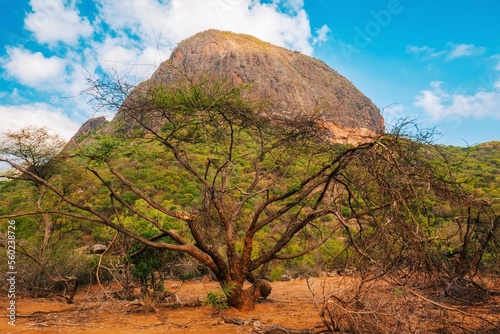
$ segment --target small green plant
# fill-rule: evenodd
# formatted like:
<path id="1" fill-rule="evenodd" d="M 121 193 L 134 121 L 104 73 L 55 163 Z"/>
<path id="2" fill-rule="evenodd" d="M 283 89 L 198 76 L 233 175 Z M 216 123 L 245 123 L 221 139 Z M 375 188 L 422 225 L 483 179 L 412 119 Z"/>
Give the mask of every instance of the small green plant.
<path id="1" fill-rule="evenodd" d="M 404 295 L 404 294 L 403 290 L 397 288 L 395 289 L 394 290 L 394 294 L 396 297 L 400 297 Z"/>
<path id="2" fill-rule="evenodd" d="M 213 311 L 217 313 L 224 309 L 230 308 L 229 307 L 228 299 L 233 292 L 237 287 L 234 285 L 229 285 L 225 284 L 222 288 L 222 294 L 218 294 L 213 292 L 208 292 L 207 297 L 202 302 L 206 305 L 212 306 Z"/>
<path id="3" fill-rule="evenodd" d="M 223 292 L 227 299 L 228 298 L 229 298 L 232 293 L 233 293 L 236 288 L 237 287 L 233 284 L 229 285 L 227 284 L 223 284 L 222 288 Z"/>
<path id="4" fill-rule="evenodd" d="M 211 292 L 207 293 L 207 297 L 203 300 L 203 304 L 211 306 L 214 312 L 219 312 L 224 309 L 226 309 L 229 307 L 227 297 L 225 294 L 218 294 Z"/>

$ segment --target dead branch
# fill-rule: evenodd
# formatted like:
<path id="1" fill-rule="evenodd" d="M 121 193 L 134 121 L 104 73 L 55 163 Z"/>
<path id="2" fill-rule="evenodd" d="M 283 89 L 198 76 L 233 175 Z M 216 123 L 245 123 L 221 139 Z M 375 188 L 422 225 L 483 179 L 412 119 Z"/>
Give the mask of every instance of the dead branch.
<path id="1" fill-rule="evenodd" d="M 284 327 L 280 325 L 262 325 L 259 321 L 251 320 L 247 320 L 236 318 L 230 318 L 225 315 L 222 315 L 223 320 L 227 323 L 232 324 L 239 326 L 254 326 L 254 333 L 265 334 L 278 334 L 282 333 L 293 334 L 318 334 L 326 332 L 326 328 L 314 329 L 293 329 Z"/>

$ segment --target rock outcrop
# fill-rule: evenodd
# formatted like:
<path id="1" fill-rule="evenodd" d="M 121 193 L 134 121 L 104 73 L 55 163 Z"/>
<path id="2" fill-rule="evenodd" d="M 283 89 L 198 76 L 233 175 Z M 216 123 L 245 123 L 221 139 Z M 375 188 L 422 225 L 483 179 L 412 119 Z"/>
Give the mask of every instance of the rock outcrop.
<path id="1" fill-rule="evenodd" d="M 68 152 L 75 148 L 76 148 L 76 144 L 82 141 L 86 135 L 93 131 L 95 131 L 109 123 L 104 116 L 93 118 L 88 120 L 82 125 L 74 136 L 70 140 L 66 145 L 63 150 L 63 152 Z"/>
<path id="2" fill-rule="evenodd" d="M 181 42 L 173 51 L 169 59 L 161 64 L 150 79 L 138 85 L 126 101 L 133 101 L 135 96 L 141 98 L 141 92 L 148 92 L 148 88 L 159 84 L 168 86 L 176 84 L 187 78 L 210 79 L 220 79 L 229 81 L 237 85 L 242 84 L 250 87 L 242 91 L 248 98 L 257 101 L 265 101 L 271 104 L 271 117 L 291 119 L 306 115 L 313 116 L 316 121 L 321 123 L 322 127 L 328 129 L 328 135 L 333 141 L 354 144 L 368 141 L 384 132 L 384 121 L 378 108 L 348 80 L 319 60 L 260 40 L 252 36 L 214 30 L 209 30 L 197 34 Z M 137 126 L 122 113 L 118 113 L 109 125 L 104 125 L 106 121 L 103 117 L 90 120 L 82 126 L 73 139 L 80 138 L 91 130 L 99 128 L 108 133 L 119 130 L 126 134 Z M 154 126 L 162 127 L 159 123 Z"/>
<path id="3" fill-rule="evenodd" d="M 237 84 L 250 84 L 250 98 L 265 99 L 272 103 L 274 113 L 291 118 L 302 114 L 317 113 L 337 141 L 365 141 L 384 131 L 384 122 L 379 109 L 348 80 L 319 60 L 260 40 L 252 36 L 214 30 L 208 30 L 182 41 L 173 51 L 169 60 L 163 63 L 145 84 L 172 84 L 186 75 L 198 75 L 221 78 L 232 81 Z"/>

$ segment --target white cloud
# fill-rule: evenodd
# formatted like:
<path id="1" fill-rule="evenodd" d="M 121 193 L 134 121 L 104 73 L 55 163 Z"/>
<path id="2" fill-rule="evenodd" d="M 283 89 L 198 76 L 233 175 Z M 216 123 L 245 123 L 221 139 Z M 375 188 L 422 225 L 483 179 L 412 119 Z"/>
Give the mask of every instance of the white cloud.
<path id="1" fill-rule="evenodd" d="M 7 56 L 0 61 L 7 79 L 14 79 L 17 84 L 26 86 L 19 89 L 20 94 L 3 95 L 4 105 L 0 105 L 3 126 L 19 126 L 18 121 L 29 121 L 39 125 L 47 125 L 54 129 L 59 128 L 68 138 L 79 128 L 72 119 L 78 119 L 78 123 L 87 116 L 92 114 L 87 102 L 88 97 L 79 95 L 85 88 L 86 79 L 99 77 L 102 69 L 120 77 L 133 77 L 134 82 L 147 79 L 161 62 L 167 59 L 175 45 L 184 39 L 207 29 L 226 30 L 253 35 L 263 40 L 308 54 L 313 54 L 313 45 L 327 40 L 330 29 L 325 25 L 312 33 L 308 16 L 304 8 L 304 0 L 276 0 L 263 2 L 256 0 L 103 0 L 95 1 L 96 15 L 91 22 L 78 11 L 77 5 L 81 0 L 30 0 L 31 11 L 26 14 L 23 26 L 34 35 L 36 42 L 47 45 L 52 53 L 31 51 L 17 45 L 7 46 Z M 35 90 L 21 99 L 27 87 Z M 62 108 L 72 114 L 68 116 L 62 112 Z M 49 99 L 46 93 L 54 94 Z"/>
<path id="2" fill-rule="evenodd" d="M 106 22 L 112 30 L 125 33 L 133 32 L 139 39 L 141 45 L 145 45 L 165 51 L 165 47 L 173 47 L 182 40 L 198 32 L 212 28 L 250 34 L 269 42 L 301 51 L 306 54 L 312 54 L 313 50 L 311 44 L 313 38 L 307 14 L 303 8 L 303 0 L 279 1 L 263 4 L 254 0 L 215 0 L 211 1 L 193 0 L 173 0 L 166 2 L 155 0 L 134 1 L 130 0 L 119 1 L 109 0 L 102 0 L 99 5 L 100 19 Z"/>
<path id="3" fill-rule="evenodd" d="M 496 55 L 492 56 L 492 59 L 496 59 L 498 62 L 496 66 L 495 65 L 495 70 L 500 71 L 500 55 Z"/>
<path id="4" fill-rule="evenodd" d="M 2 99 L 11 103 L 20 103 L 24 100 L 23 99 L 17 88 L 14 88 L 11 92 L 5 91 L 1 91 L 0 94 L 0 99 Z"/>
<path id="5" fill-rule="evenodd" d="M 37 126 L 45 126 L 54 133 L 58 134 L 65 139 L 68 140 L 76 133 L 80 125 L 69 118 L 62 110 L 43 103 L 36 103 L 34 104 L 26 105 L 0 106 L 0 113 L 2 116 L 2 122 L 0 122 L 0 132 L 16 129 L 30 125 Z"/>
<path id="6" fill-rule="evenodd" d="M 495 59 L 499 61 L 495 67 L 494 68 L 496 71 L 500 71 L 500 55 L 495 55 L 491 58 L 494 59 Z M 500 76 L 493 84 L 494 89 L 500 92 Z"/>
<path id="7" fill-rule="evenodd" d="M 406 53 L 414 54 L 418 56 L 422 56 L 425 59 L 433 58 L 438 57 L 446 53 L 446 51 L 438 51 L 428 46 L 424 46 L 420 47 L 415 45 L 407 45 L 406 48 Z"/>
<path id="8" fill-rule="evenodd" d="M 46 93 L 56 93 L 61 97 L 71 97 L 79 95 L 85 89 L 88 76 L 87 70 L 93 72 L 94 64 L 87 62 L 82 64 L 76 57 L 63 59 L 56 56 L 46 57 L 40 52 L 32 52 L 23 48 L 7 47 L 7 57 L 3 59 L 1 66 L 5 71 L 6 77 L 14 79 L 16 82 L 30 88 Z"/>
<path id="9" fill-rule="evenodd" d="M 331 30 L 326 24 L 321 27 L 322 28 L 316 29 L 316 33 L 317 35 L 313 40 L 315 45 L 316 44 L 320 44 L 324 43 L 328 40 L 328 36 L 331 32 Z"/>
<path id="10" fill-rule="evenodd" d="M 25 28 L 33 33 L 39 43 L 46 43 L 50 45 L 54 45 L 58 42 L 62 42 L 73 45 L 77 42 L 80 37 L 87 37 L 93 34 L 93 29 L 87 18 L 81 18 L 74 1 L 69 2 L 62 0 L 31 0 L 30 3 L 32 10 L 25 18 Z"/>
<path id="11" fill-rule="evenodd" d="M 92 52 L 95 58 L 97 64 L 107 71 L 112 70 L 120 78 L 125 77 L 130 78 L 132 77 L 136 80 L 145 80 L 152 74 L 161 61 L 165 61 L 170 52 L 166 47 L 167 52 L 158 50 L 151 45 L 140 45 L 127 41 L 125 37 L 120 38 L 107 36 L 102 43 L 95 43 Z"/>
<path id="12" fill-rule="evenodd" d="M 4 60 L 4 64 L 2 66 L 6 71 L 8 75 L 14 78 L 23 85 L 42 90 L 51 90 L 56 88 L 63 89 L 63 79 L 66 74 L 66 64 L 64 60 L 58 57 L 54 56 L 47 58 L 40 52 L 31 53 L 31 51 L 21 48 L 7 47 L 8 59 Z"/>
<path id="13" fill-rule="evenodd" d="M 416 98 L 415 105 L 421 108 L 431 116 L 435 120 L 439 120 L 448 117 L 467 117 L 482 118 L 487 117 L 500 118 L 500 84 L 495 84 L 495 91 L 480 91 L 473 95 L 455 94 L 446 93 L 441 87 L 443 83 L 439 81 L 433 81 L 431 84 L 431 90 L 423 90 Z"/>
<path id="14" fill-rule="evenodd" d="M 311 32 L 310 23 L 302 0 L 275 0 L 270 3 L 264 3 L 254 0 L 138 0 L 101 0 L 96 3 L 97 15 L 93 23 L 97 40 L 92 39 L 82 40 L 84 47 L 75 44 L 79 38 L 92 36 L 94 31 L 87 18 L 81 17 L 76 6 L 77 0 L 30 0 L 32 11 L 25 17 L 25 27 L 34 33 L 38 42 L 54 46 L 59 42 L 67 43 L 59 46 L 60 54 L 76 54 L 83 58 L 90 71 L 100 67 L 107 71 L 112 70 L 121 75 L 131 76 L 139 80 L 146 80 L 161 62 L 167 59 L 171 51 L 180 41 L 201 31 L 212 28 L 250 34 L 269 42 L 300 51 L 306 54 L 312 54 L 314 44 L 321 43 L 327 40 L 330 29 L 325 25 L 315 31 L 316 37 Z M 78 70 L 79 64 L 74 60 L 65 59 L 67 63 L 67 76 L 62 75 L 62 59 L 55 57 L 45 58 L 39 53 L 30 53 L 25 50 L 22 54 L 25 59 L 31 58 L 34 62 L 24 65 L 14 57 L 10 57 L 9 74 L 30 87 L 47 89 L 44 84 L 49 82 L 57 68 L 59 81 L 53 81 L 63 88 L 64 84 L 74 87 L 74 79 L 68 76 Z M 51 65 L 43 68 L 42 63 Z M 33 77 L 26 73 L 31 72 Z"/>
<path id="15" fill-rule="evenodd" d="M 431 49 L 427 46 L 423 46 L 421 47 L 414 45 L 407 45 L 406 47 L 406 51 L 407 53 L 418 54 L 426 52 Z"/>
<path id="16" fill-rule="evenodd" d="M 438 51 L 435 49 L 428 46 L 406 45 L 406 53 L 414 54 L 423 58 L 424 59 L 437 58 L 435 57 L 446 56 L 447 61 L 461 57 L 472 56 L 478 56 L 483 54 L 486 52 L 486 48 L 482 47 L 478 47 L 473 44 L 460 44 L 448 43 L 445 50 Z"/>
<path id="17" fill-rule="evenodd" d="M 113 34 L 105 34 L 101 41 L 92 43 L 90 48 L 96 63 L 107 72 L 115 72 L 120 76 L 132 77 L 132 81 L 147 79 L 161 62 L 166 60 L 175 46 L 182 40 L 207 29 L 217 29 L 249 34 L 271 43 L 300 51 L 306 54 L 313 54 L 313 45 L 327 40 L 330 29 L 325 25 L 316 31 L 316 36 L 312 35 L 309 20 L 302 0 L 276 0 L 271 3 L 263 3 L 253 0 L 215 0 L 211 1 L 195 0 L 145 0 L 141 1 L 129 0 L 118 1 L 110 0 L 102 0 L 97 4 L 99 15 L 95 22 L 105 22 Z"/>
<path id="18" fill-rule="evenodd" d="M 473 44 L 457 44 L 449 43 L 449 46 L 451 49 L 448 56 L 448 59 L 454 59 L 459 57 L 470 56 L 475 56 L 485 54 L 483 53 L 487 50 L 483 47 L 477 47 Z"/>

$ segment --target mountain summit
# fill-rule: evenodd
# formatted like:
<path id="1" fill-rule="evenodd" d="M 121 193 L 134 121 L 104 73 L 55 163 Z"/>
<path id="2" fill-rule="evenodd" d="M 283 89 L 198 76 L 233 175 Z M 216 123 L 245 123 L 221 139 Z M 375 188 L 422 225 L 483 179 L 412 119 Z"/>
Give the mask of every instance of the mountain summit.
<path id="1" fill-rule="evenodd" d="M 366 140 L 384 131 L 384 122 L 379 109 L 348 80 L 319 60 L 260 40 L 252 36 L 214 30 L 209 30 L 197 34 L 181 42 L 173 51 L 169 60 L 165 61 L 145 84 L 171 84 L 187 75 L 202 75 L 207 78 L 222 78 L 238 84 L 248 84 L 251 88 L 249 97 L 264 99 L 270 102 L 274 113 L 291 118 L 297 115 L 315 113 L 321 115 L 321 119 L 337 141 L 357 142 Z"/>

